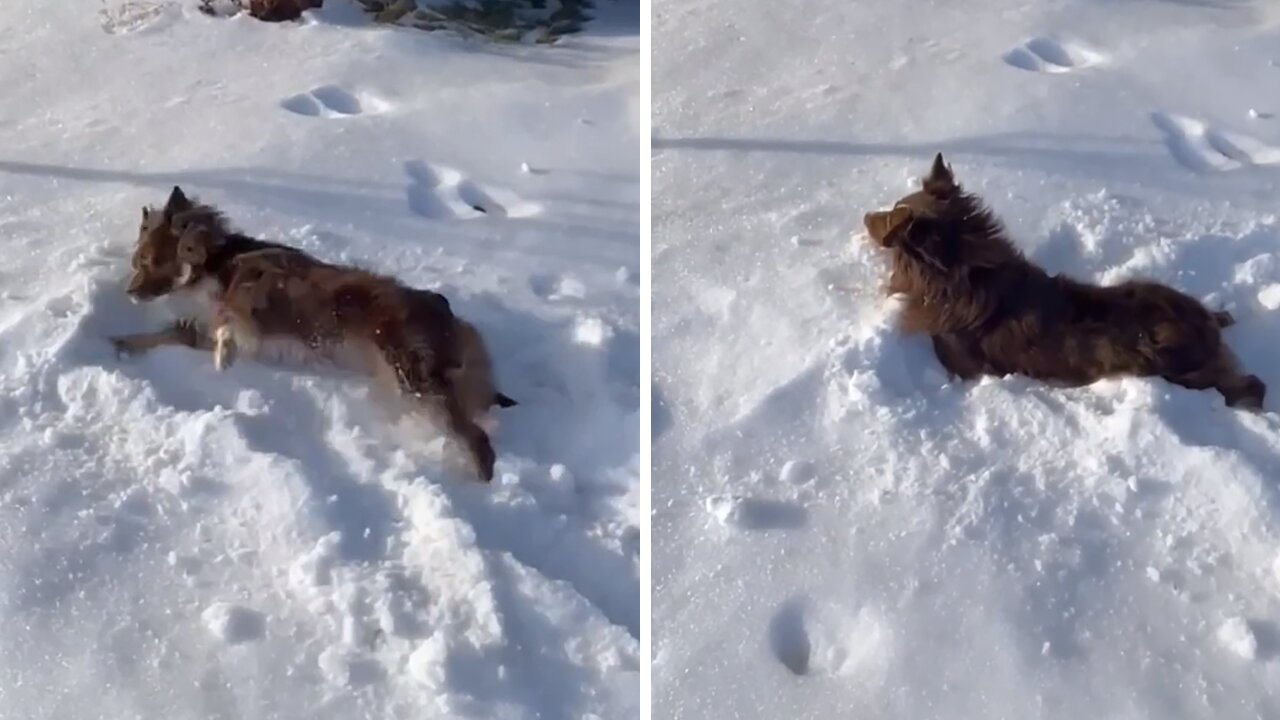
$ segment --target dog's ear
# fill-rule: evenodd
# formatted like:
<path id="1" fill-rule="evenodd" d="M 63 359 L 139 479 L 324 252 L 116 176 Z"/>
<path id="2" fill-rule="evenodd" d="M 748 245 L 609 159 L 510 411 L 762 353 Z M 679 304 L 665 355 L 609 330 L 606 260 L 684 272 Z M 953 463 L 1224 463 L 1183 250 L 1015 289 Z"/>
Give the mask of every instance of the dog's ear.
<path id="1" fill-rule="evenodd" d="M 957 188 L 953 174 L 949 166 L 945 163 L 942 153 L 938 153 L 935 158 L 929 174 L 923 181 L 922 186 L 925 191 L 934 196 L 945 197 L 953 193 Z"/>
<path id="2" fill-rule="evenodd" d="M 150 219 L 150 208 L 143 205 L 141 214 L 142 222 L 145 223 Z"/>
<path id="3" fill-rule="evenodd" d="M 164 215 L 167 219 L 171 219 L 175 214 L 191 209 L 193 205 L 179 186 L 175 185 L 172 190 L 164 208 Z"/>

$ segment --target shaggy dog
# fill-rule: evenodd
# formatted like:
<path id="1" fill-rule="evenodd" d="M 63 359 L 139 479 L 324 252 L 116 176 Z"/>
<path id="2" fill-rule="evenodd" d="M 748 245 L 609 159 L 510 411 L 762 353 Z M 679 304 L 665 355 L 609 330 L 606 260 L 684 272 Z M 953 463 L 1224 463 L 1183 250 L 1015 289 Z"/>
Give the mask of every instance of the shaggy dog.
<path id="1" fill-rule="evenodd" d="M 516 403 L 493 388 L 490 357 L 476 328 L 453 314 L 449 302 L 438 293 L 408 287 L 391 278 L 355 268 L 325 263 L 297 249 L 235 233 L 216 209 L 189 199 L 175 186 L 163 209 L 144 208 L 127 293 L 135 300 L 145 301 L 173 293 L 191 294 L 204 305 L 213 331 L 193 320 L 180 320 L 162 331 L 111 338 L 119 352 L 137 353 L 168 344 L 211 350 L 217 370 L 225 370 L 239 357 L 303 365 L 325 364 L 353 370 L 383 381 L 443 417 L 451 433 L 465 444 L 483 481 L 492 480 L 495 456 L 488 434 L 477 423 L 494 404 L 507 408 Z"/>
<path id="2" fill-rule="evenodd" d="M 872 240 L 891 254 L 892 270 L 887 292 L 905 295 L 906 306 L 899 322 L 905 331 L 929 334 L 939 361 L 952 376 L 967 379 L 982 375 L 1018 374 L 1075 387 L 1116 375 L 1158 376 L 1192 389 L 1216 388 L 1230 406 L 1261 410 L 1266 389 L 1258 376 L 1242 374 L 1220 331 L 1234 322 L 1227 312 L 1212 312 L 1194 298 L 1155 282 L 1131 281 L 1105 288 L 1050 274 L 1028 261 L 1011 243 L 998 219 L 974 196 L 963 191 L 939 153 L 921 189 L 901 199 L 890 210 L 867 213 L 863 221 Z"/>

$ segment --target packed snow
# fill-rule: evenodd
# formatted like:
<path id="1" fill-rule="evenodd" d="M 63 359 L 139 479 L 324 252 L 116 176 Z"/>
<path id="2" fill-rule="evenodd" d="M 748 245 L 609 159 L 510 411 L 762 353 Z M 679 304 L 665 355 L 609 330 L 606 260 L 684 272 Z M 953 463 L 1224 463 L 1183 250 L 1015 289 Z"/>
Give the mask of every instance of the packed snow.
<path id="1" fill-rule="evenodd" d="M 639 10 L 636 2 L 600 0 L 597 20 L 556 46 L 507 45 L 371 24 L 350 1 L 332 0 L 297 24 L 205 17 L 194 0 L 109 0 L 103 3 L 0 2 L 1 45 L 0 288 L 0 698 L 12 718 L 623 718 L 639 712 L 640 601 L 639 154 Z M 389 412 L 357 377 L 241 363 L 218 375 L 208 354 L 173 347 L 135 358 L 116 358 L 106 336 L 158 329 L 180 309 L 175 303 L 129 304 L 123 290 L 142 205 L 162 203 L 173 185 L 223 208 L 235 225 L 252 234 L 295 244 L 324 259 L 363 265 L 446 294 L 456 311 L 479 326 L 493 353 L 499 387 L 521 404 L 496 413 L 497 476 L 491 486 L 475 482 L 463 454 L 428 424 Z"/>
<path id="2" fill-rule="evenodd" d="M 1069 0 L 969 2 L 657 2 L 654 15 L 653 224 L 653 673 L 655 717 L 1136 718 L 1280 718 L 1280 175 L 1280 5 L 1243 0 L 1190 2 Z M 1056 389 L 1021 378 L 949 382 L 925 338 L 904 336 L 893 326 L 897 302 L 883 296 L 886 260 L 866 243 L 860 218 L 911 191 L 941 150 L 966 188 L 986 197 L 1028 255 L 1051 270 L 1106 283 L 1140 275 L 1168 282 L 1236 316 L 1226 339 L 1273 391 L 1261 415 L 1228 410 L 1220 396 L 1149 379 L 1114 379 L 1075 389 Z"/>

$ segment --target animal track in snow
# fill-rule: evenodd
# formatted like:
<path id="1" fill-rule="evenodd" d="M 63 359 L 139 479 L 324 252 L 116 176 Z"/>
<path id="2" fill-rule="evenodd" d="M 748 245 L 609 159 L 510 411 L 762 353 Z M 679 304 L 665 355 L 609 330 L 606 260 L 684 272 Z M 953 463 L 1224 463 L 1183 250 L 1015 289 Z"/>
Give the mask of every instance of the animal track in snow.
<path id="1" fill-rule="evenodd" d="M 405 163 L 404 168 L 409 178 L 407 200 L 410 212 L 429 219 L 471 219 L 483 216 L 510 217 L 520 218 L 532 216 L 541 212 L 541 205 L 523 199 L 509 190 L 481 185 L 467 178 L 459 170 L 414 160 Z"/>
<path id="2" fill-rule="evenodd" d="M 704 500 L 704 508 L 724 526 L 759 531 L 796 529 L 805 526 L 808 520 L 808 511 L 804 506 L 793 502 L 743 497 L 732 495 L 712 495 Z"/>
<path id="3" fill-rule="evenodd" d="M 265 617 L 262 613 L 243 606 L 220 602 L 209 607 L 203 612 L 201 617 L 209 631 L 228 644 L 238 644 L 255 641 L 262 638 L 265 633 Z"/>
<path id="4" fill-rule="evenodd" d="M 1030 39 L 1022 45 L 1006 53 L 1003 58 L 1006 63 L 1017 68 L 1035 72 L 1062 73 L 1102 63 L 1106 58 L 1103 54 L 1079 43 L 1062 41 L 1042 36 Z"/>
<path id="5" fill-rule="evenodd" d="M 892 648 L 891 637 L 879 614 L 867 607 L 854 611 L 833 607 L 812 608 L 804 597 L 795 597 L 785 602 L 774 614 L 768 625 L 768 644 L 775 658 L 796 676 L 819 675 L 854 678 L 874 684 L 883 681 L 885 666 Z"/>
<path id="6" fill-rule="evenodd" d="M 810 483 L 814 480 L 817 474 L 816 467 L 812 461 L 804 460 L 789 460 L 783 466 L 778 477 L 784 482 L 791 485 L 802 485 Z"/>
<path id="7" fill-rule="evenodd" d="M 173 17 L 176 6 L 172 2 L 152 0 L 124 0 L 107 5 L 105 2 L 99 12 L 100 25 L 105 33 L 115 35 L 128 34 L 157 27 L 162 23 Z"/>
<path id="8" fill-rule="evenodd" d="M 768 636 L 770 648 L 777 660 L 792 673 L 798 676 L 806 675 L 809 671 L 812 646 L 805 623 L 805 613 L 804 600 L 797 598 L 793 598 L 782 605 L 775 613 L 768 626 Z"/>
<path id="9" fill-rule="evenodd" d="M 314 88 L 308 92 L 291 96 L 281 101 L 281 107 L 295 114 L 311 117 L 340 118 L 385 112 L 391 107 L 388 103 L 368 93 L 356 94 L 335 85 L 327 85 Z"/>
<path id="10" fill-rule="evenodd" d="M 1175 159 L 1185 167 L 1197 172 L 1234 170 L 1244 165 L 1266 166 L 1280 164 L 1280 148 L 1274 147 L 1248 135 L 1217 129 L 1198 119 L 1155 111 L 1151 117 L 1154 124 L 1164 133 L 1166 145 Z"/>
<path id="11" fill-rule="evenodd" d="M 551 275 L 535 275 L 530 280 L 531 290 L 537 295 L 545 300 L 553 301 L 580 300 L 586 296 L 586 289 L 582 281 L 570 275 L 555 276 Z"/>

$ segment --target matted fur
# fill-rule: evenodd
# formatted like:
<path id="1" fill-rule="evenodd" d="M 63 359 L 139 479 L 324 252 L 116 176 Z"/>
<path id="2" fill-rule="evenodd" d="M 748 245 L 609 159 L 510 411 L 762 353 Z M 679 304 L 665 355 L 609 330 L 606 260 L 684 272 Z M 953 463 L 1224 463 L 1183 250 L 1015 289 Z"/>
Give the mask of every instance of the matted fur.
<path id="1" fill-rule="evenodd" d="M 1112 286 L 1095 286 L 1060 275 L 1051 275 L 1026 259 L 1009 240 L 999 220 L 973 195 L 964 192 L 939 153 L 920 190 L 901 199 L 889 210 L 868 213 L 863 220 L 872 241 L 891 252 L 892 270 L 887 292 L 905 296 L 906 304 L 900 320 L 904 331 L 929 334 L 940 363 L 954 376 L 967 379 L 982 375 L 1019 374 L 1066 385 L 1083 385 L 1114 375 L 1157 376 L 1194 389 L 1217 388 L 1229 405 L 1261 409 L 1267 388 L 1257 376 L 1242 374 L 1220 331 L 1234 322 L 1228 313 L 1211 311 L 1196 299 L 1162 284 L 1135 280 Z"/>
<path id="2" fill-rule="evenodd" d="M 329 364 L 360 372 L 391 385 L 442 416 L 451 432 L 466 445 L 483 480 L 491 480 L 495 456 L 489 438 L 478 422 L 495 403 L 506 408 L 516 403 L 494 389 L 489 355 L 476 328 L 453 314 L 448 300 L 436 293 L 406 286 L 393 278 L 356 268 L 326 263 L 298 249 L 245 236 L 230 229 L 220 211 L 187 198 L 177 186 L 163 209 L 144 208 L 127 294 L 140 301 L 176 293 L 189 293 L 208 305 L 203 323 L 186 319 L 157 332 L 113 338 L 118 350 L 137 353 L 167 344 L 212 350 L 218 370 L 226 369 L 240 357 L 295 364 Z"/>

